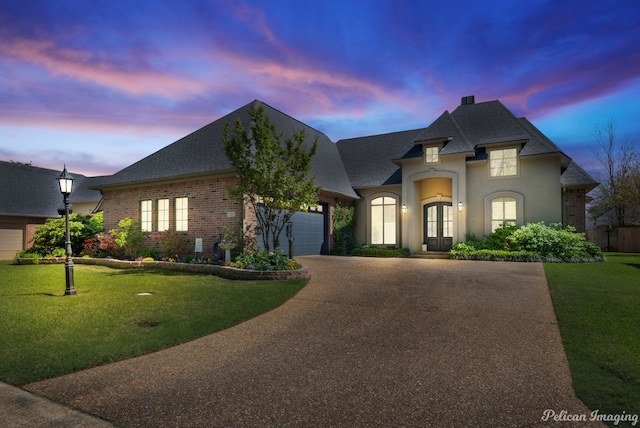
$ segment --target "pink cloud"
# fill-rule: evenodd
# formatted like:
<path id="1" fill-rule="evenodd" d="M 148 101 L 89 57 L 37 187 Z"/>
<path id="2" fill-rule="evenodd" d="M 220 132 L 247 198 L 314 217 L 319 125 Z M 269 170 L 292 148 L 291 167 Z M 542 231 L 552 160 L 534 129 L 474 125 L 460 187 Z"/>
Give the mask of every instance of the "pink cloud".
<path id="1" fill-rule="evenodd" d="M 65 76 L 74 79 L 95 84 L 136 96 L 158 95 L 180 100 L 205 91 L 207 87 L 205 83 L 193 78 L 149 70 L 125 70 L 106 60 L 98 60 L 91 52 L 71 49 L 58 46 L 52 41 L 43 39 L 12 38 L 5 36 L 0 48 L 0 54 L 15 61 L 20 61 L 43 67 L 55 75 Z"/>

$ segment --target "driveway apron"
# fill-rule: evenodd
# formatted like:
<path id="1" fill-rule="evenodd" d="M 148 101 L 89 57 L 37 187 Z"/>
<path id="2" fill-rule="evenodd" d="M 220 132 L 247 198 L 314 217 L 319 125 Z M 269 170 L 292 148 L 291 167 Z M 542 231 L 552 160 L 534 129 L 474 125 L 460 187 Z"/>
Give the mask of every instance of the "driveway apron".
<path id="1" fill-rule="evenodd" d="M 589 411 L 575 396 L 542 264 L 412 259 L 379 259 L 316 256 L 299 258 L 310 270 L 312 278 L 308 285 L 291 300 L 275 310 L 234 327 L 167 350 L 29 385 L 25 389 L 125 426 L 172 427 L 211 426 L 560 426 L 564 424 L 542 419 L 545 410 L 572 415 L 589 415 Z"/>

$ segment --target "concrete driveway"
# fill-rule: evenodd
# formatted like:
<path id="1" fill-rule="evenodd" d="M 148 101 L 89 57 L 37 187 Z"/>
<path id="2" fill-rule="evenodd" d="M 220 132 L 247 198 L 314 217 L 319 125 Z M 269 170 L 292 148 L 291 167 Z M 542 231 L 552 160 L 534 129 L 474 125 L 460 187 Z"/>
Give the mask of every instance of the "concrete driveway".
<path id="1" fill-rule="evenodd" d="M 161 352 L 25 386 L 27 390 L 126 426 L 172 427 L 203 426 L 558 426 L 563 423 L 542 420 L 544 410 L 573 415 L 589 415 L 589 410 L 574 396 L 568 367 L 541 264 L 412 259 L 374 259 L 313 256 L 300 258 L 310 269 L 313 279 L 299 294 L 278 309 L 230 329 Z"/>

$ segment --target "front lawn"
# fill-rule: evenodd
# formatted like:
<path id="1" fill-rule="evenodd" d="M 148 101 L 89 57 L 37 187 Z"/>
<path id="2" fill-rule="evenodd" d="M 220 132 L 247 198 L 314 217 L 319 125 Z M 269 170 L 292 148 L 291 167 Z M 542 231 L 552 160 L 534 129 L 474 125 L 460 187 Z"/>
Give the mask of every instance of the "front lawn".
<path id="1" fill-rule="evenodd" d="M 16 386 L 148 353 L 179 344 L 227 328 L 277 307 L 292 297 L 306 284 L 306 280 L 259 281 L 232 281 L 209 275 L 197 275 L 155 270 L 148 271 L 116 270 L 99 266 L 75 265 L 75 280 L 76 296 L 63 296 L 65 288 L 65 276 L 64 265 L 34 265 L 18 266 L 0 261 L 0 380 Z"/>
<path id="2" fill-rule="evenodd" d="M 553 302 L 570 367 L 577 396 L 592 410 L 598 409 L 600 414 L 640 414 L 640 254 L 608 253 L 606 262 L 585 264 L 544 264 Z"/>

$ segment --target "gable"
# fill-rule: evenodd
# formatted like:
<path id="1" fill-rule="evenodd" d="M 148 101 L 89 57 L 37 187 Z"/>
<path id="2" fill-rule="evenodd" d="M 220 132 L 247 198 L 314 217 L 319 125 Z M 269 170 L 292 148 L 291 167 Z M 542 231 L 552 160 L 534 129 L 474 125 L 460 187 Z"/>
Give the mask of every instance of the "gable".
<path id="1" fill-rule="evenodd" d="M 121 185 L 140 184 L 164 180 L 187 178 L 206 174 L 232 172 L 233 168 L 225 154 L 223 141 L 224 129 L 227 124 L 233 127 L 237 119 L 242 122 L 246 130 L 250 131 L 251 123 L 249 112 L 252 106 L 262 106 L 279 133 L 289 137 L 304 128 L 306 135 L 305 145 L 309 148 L 318 137 L 318 150 L 312 159 L 311 176 L 316 175 L 316 183 L 326 191 L 353 198 L 357 197 L 350 184 L 337 148 L 326 135 L 259 101 L 255 100 L 154 153 L 117 173 L 95 188 L 107 188 Z"/>

